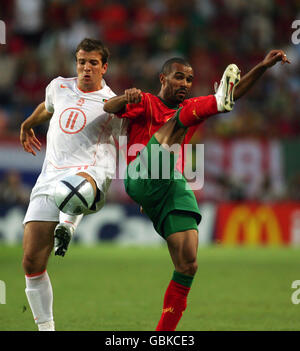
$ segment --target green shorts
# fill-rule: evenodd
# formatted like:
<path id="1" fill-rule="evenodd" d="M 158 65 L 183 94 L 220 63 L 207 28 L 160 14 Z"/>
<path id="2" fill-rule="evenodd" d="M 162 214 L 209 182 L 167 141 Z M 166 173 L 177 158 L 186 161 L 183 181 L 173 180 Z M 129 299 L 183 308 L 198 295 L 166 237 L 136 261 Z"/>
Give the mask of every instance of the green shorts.
<path id="1" fill-rule="evenodd" d="M 179 171 L 175 170 L 176 158 L 173 153 L 162 147 L 153 135 L 145 148 L 141 150 L 136 159 L 131 162 L 126 169 L 126 176 L 124 181 L 127 194 L 142 207 L 145 214 L 150 218 L 153 223 L 155 230 L 164 238 L 173 233 L 190 229 L 194 229 L 198 230 L 198 225 L 201 220 L 201 216 L 195 196 L 185 178 Z M 168 214 L 185 214 L 177 216 L 172 225 L 170 221 L 166 221 Z M 159 148 L 159 152 L 154 154 L 150 152 L 154 145 Z M 166 168 L 161 166 L 166 164 L 170 165 Z"/>

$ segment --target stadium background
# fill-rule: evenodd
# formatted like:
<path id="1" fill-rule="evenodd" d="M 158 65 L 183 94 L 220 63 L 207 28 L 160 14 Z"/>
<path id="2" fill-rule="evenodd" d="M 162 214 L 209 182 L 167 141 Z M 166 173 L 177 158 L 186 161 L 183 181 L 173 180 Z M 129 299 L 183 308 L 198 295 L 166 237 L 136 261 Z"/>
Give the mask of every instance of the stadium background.
<path id="1" fill-rule="evenodd" d="M 283 48 L 293 64 L 283 67 L 279 65 L 269 70 L 247 96 L 237 102 L 234 110 L 230 115 L 214 117 L 201 126 L 191 142 L 205 144 L 205 180 L 203 189 L 195 191 L 205 219 L 200 227 L 200 243 L 215 241 L 227 243 L 262 243 L 267 244 L 300 243 L 300 171 L 299 150 L 300 116 L 298 99 L 300 90 L 299 65 L 300 46 L 292 43 L 292 22 L 300 16 L 299 1 L 209 1 L 138 0 L 134 1 L 93 0 L 69 1 L 16 0 L 0 2 L 0 18 L 6 23 L 6 44 L 0 47 L 0 243 L 20 242 L 22 235 L 22 219 L 31 189 L 41 168 L 44 150 L 36 158 L 23 152 L 18 140 L 20 124 L 44 98 L 45 87 L 51 79 L 59 75 L 66 77 L 75 75 L 74 48 L 83 37 L 101 38 L 110 48 L 111 56 L 106 80 L 117 94 L 132 86 L 156 93 L 159 87 L 158 72 L 164 60 L 172 56 L 188 57 L 196 72 L 192 95 L 212 94 L 214 82 L 219 80 L 226 64 L 236 62 L 244 73 L 260 61 L 271 48 Z M 107 206 L 101 213 L 86 219 L 79 228 L 75 240 L 90 244 L 98 240 L 112 240 L 129 243 L 161 243 L 147 218 L 139 214 L 137 206 L 127 197 L 121 180 L 115 180 L 111 187 Z M 46 125 L 36 128 L 38 136 L 45 142 Z"/>

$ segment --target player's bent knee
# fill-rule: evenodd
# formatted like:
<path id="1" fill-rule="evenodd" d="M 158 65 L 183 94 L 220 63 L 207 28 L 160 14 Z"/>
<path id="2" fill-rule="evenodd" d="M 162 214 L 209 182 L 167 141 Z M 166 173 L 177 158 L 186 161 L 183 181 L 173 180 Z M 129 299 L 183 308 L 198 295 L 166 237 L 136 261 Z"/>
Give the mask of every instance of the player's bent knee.
<path id="1" fill-rule="evenodd" d="M 198 267 L 198 265 L 196 261 L 193 262 L 188 264 L 187 266 L 187 270 L 186 274 L 189 275 L 194 276 L 196 274 Z"/>
<path id="2" fill-rule="evenodd" d="M 188 275 L 193 276 L 196 274 L 198 267 L 197 261 L 195 260 L 191 261 L 193 262 L 182 262 L 176 267 L 174 268 L 179 272 Z"/>

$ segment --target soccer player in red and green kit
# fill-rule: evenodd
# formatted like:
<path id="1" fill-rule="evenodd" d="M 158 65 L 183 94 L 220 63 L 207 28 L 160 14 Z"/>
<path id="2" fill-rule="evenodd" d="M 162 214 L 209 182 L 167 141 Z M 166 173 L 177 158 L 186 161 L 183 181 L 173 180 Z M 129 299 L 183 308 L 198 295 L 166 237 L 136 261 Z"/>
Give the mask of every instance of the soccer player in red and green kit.
<path id="1" fill-rule="evenodd" d="M 125 188 L 129 196 L 141 206 L 144 212 L 152 220 L 155 230 L 166 240 L 171 258 L 175 269 L 171 280 L 165 293 L 162 314 L 157 326 L 156 331 L 174 331 L 187 305 L 187 299 L 197 268 L 198 228 L 201 217 L 196 199 L 184 176 L 180 172 L 180 168 L 176 167 L 178 154 L 169 151 L 173 145 L 188 143 L 198 125 L 210 116 L 223 112 L 228 112 L 232 110 L 235 100 L 244 95 L 263 73 L 277 62 L 289 62 L 282 50 L 272 50 L 262 61 L 240 79 L 240 72 L 237 66 L 233 64 L 227 66 L 215 95 L 186 99 L 191 88 L 194 75 L 191 65 L 183 59 L 175 58 L 168 60 L 163 66 L 159 76 L 161 85 L 161 89 L 157 96 L 142 92 L 138 89 L 134 88 L 126 90 L 124 94 L 110 99 L 104 106 L 105 111 L 129 120 L 128 133 L 128 150 L 135 148 L 135 155 L 127 154 L 128 164 L 125 181 Z M 164 154 L 168 154 L 170 173 L 168 179 L 162 176 Z M 158 164 L 160 172 L 158 177 L 151 178 L 153 164 Z M 160 146 L 160 153 L 150 153 L 154 146 Z"/>

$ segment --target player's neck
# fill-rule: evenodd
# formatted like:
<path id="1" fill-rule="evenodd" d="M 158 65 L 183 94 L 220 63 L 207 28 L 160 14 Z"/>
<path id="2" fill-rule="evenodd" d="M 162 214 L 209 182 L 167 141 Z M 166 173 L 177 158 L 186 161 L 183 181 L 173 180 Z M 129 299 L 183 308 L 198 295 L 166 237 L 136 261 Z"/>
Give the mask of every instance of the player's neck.
<path id="1" fill-rule="evenodd" d="M 97 91 L 102 89 L 102 85 L 101 82 L 98 84 L 85 84 L 82 82 L 78 81 L 77 84 L 78 89 L 83 92 L 86 93 Z"/>
<path id="2" fill-rule="evenodd" d="M 166 95 L 161 92 L 157 95 L 161 101 L 168 107 L 171 108 L 175 108 L 173 107 L 177 108 L 179 104 L 179 102 L 174 101 L 165 96 Z"/>

